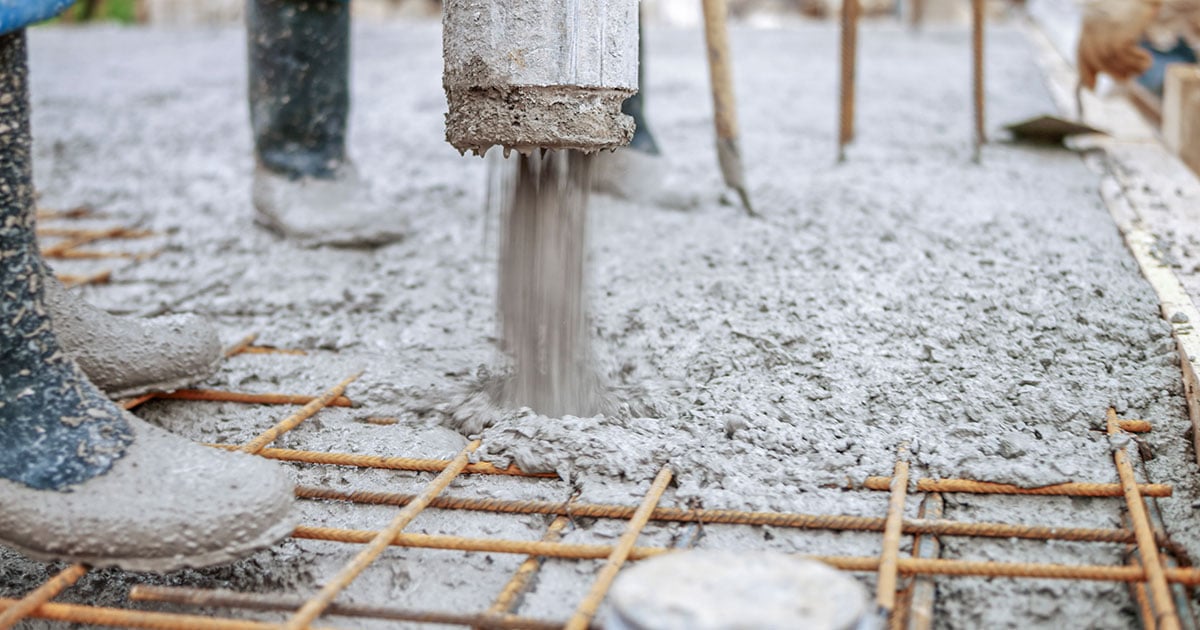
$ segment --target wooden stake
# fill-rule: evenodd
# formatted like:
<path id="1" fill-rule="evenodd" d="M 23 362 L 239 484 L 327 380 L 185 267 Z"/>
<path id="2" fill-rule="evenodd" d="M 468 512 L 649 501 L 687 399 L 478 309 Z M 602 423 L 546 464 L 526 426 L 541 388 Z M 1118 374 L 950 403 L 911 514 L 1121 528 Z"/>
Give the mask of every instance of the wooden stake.
<path id="1" fill-rule="evenodd" d="M 724 182 L 738 193 L 746 212 L 751 215 L 755 215 L 747 193 L 743 166 L 738 145 L 738 132 L 735 100 L 733 87 L 730 50 L 727 29 L 727 8 L 724 0 L 702 0 L 711 84 L 713 99 L 717 154 Z"/>

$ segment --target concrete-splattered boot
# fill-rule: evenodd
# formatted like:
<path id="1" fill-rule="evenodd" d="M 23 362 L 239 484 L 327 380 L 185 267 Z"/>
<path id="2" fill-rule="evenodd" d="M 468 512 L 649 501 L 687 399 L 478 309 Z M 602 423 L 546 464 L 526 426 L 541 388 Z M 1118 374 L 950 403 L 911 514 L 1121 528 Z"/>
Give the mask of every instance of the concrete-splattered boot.
<path id="1" fill-rule="evenodd" d="M 136 570 L 165 571 L 227 562 L 273 543 L 289 533 L 293 485 L 285 471 L 264 459 L 202 447 L 153 427 L 118 408 L 88 381 L 72 360 L 60 350 L 44 300 L 43 265 L 36 245 L 31 177 L 25 32 L 19 28 L 0 37 L 0 297 L 0 544 L 40 559 L 57 559 Z"/>
<path id="2" fill-rule="evenodd" d="M 371 247 L 401 240 L 408 230 L 405 218 L 377 203 L 346 156 L 345 143 L 349 105 L 350 5 L 345 0 L 248 0 L 246 21 L 248 31 L 250 112 L 256 151 L 256 164 L 252 193 L 258 223 L 305 246 Z"/>
<path id="3" fill-rule="evenodd" d="M 205 318 L 190 314 L 178 314 L 146 319 L 114 316 L 88 303 L 62 285 L 50 272 L 43 274 L 45 289 L 45 304 L 60 346 L 77 364 L 91 382 L 113 399 L 135 396 L 154 391 L 169 391 L 190 385 L 211 375 L 222 357 L 222 347 L 216 330 Z"/>

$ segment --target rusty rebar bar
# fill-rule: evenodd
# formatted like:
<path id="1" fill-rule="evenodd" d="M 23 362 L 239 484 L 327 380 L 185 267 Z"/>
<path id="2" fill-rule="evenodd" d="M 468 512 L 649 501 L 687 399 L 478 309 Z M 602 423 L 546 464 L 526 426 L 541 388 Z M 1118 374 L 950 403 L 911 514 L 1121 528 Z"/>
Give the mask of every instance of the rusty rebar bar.
<path id="1" fill-rule="evenodd" d="M 1171 592 L 1160 557 L 1158 547 L 1134 473 L 1124 446 L 1113 449 L 1113 459 L 1119 475 L 1128 510 L 1129 519 L 1136 535 L 1137 547 L 1145 573 L 1155 611 L 1155 619 L 1158 626 L 1164 630 L 1179 630 L 1180 624 Z M 1107 431 L 1110 438 L 1120 434 L 1115 409 L 1109 408 L 1107 412 Z"/>
<path id="2" fill-rule="evenodd" d="M 266 448 L 257 454 L 269 459 L 299 463 L 409 471 L 416 472 L 440 472 L 450 464 L 449 460 L 394 457 L 343 453 L 330 453 L 289 449 Z M 472 474 L 486 474 L 540 478 L 558 478 L 557 473 L 526 473 L 515 467 L 499 468 L 487 462 L 479 462 L 468 465 L 464 472 Z M 214 447 L 225 448 L 224 444 L 207 444 Z"/>
<path id="3" fill-rule="evenodd" d="M 158 393 L 148 393 L 121 401 L 120 404 L 123 409 L 128 410 L 134 409 L 158 397 Z"/>
<path id="4" fill-rule="evenodd" d="M 1123 430 L 1130 433 L 1143 433 L 1150 432 L 1152 429 L 1151 423 L 1145 420 L 1131 419 L 1118 419 L 1118 425 Z"/>
<path id="5" fill-rule="evenodd" d="M 300 349 L 295 349 L 279 348 L 272 346 L 267 346 L 251 345 L 243 350 L 241 354 L 272 354 L 302 356 L 307 356 L 307 351 Z"/>
<path id="6" fill-rule="evenodd" d="M 154 236 L 155 232 L 148 230 L 124 227 L 105 229 L 46 227 L 38 227 L 36 231 L 38 237 L 74 238 L 123 239 L 136 239 Z"/>
<path id="7" fill-rule="evenodd" d="M 960 479 L 926 479 L 917 480 L 916 492 L 998 494 L 1055 496 L 1094 497 L 1123 497 L 1122 485 L 1118 483 L 1096 483 L 1072 482 L 1032 488 L 1028 488 L 1007 484 Z M 1139 484 L 1138 488 L 1141 495 L 1155 497 L 1168 497 L 1172 495 L 1172 486 L 1165 484 Z M 868 477 L 864 484 L 865 488 L 878 491 L 888 491 L 890 487 L 890 477 Z"/>
<path id="8" fill-rule="evenodd" d="M 162 249 L 157 249 L 144 252 L 127 252 L 123 251 L 113 252 L 93 250 L 85 250 L 72 248 L 44 257 L 61 259 L 80 260 L 125 259 L 137 261 L 143 261 L 156 257 L 162 253 Z"/>
<path id="9" fill-rule="evenodd" d="M 669 465 L 664 465 L 657 475 L 639 506 L 601 568 L 592 587 L 565 625 L 563 630 L 586 630 L 599 608 L 621 568 L 629 557 L 630 553 L 672 478 L 672 472 Z"/>
<path id="10" fill-rule="evenodd" d="M 930 575 L 1052 579 L 1125 582 L 1145 580 L 1145 570 L 1125 565 L 1069 565 L 1045 563 L 1022 563 L 900 557 L 897 571 L 901 575 Z M 468 538 L 456 536 L 401 533 L 391 541 L 394 546 L 445 550 L 533 555 L 565 559 L 605 559 L 612 553 L 612 546 L 495 539 Z M 293 533 L 294 538 L 354 544 L 369 543 L 378 535 L 378 531 L 299 526 Z M 847 571 L 876 572 L 880 563 L 879 557 L 835 556 L 809 556 L 797 554 Z M 1164 570 L 1168 582 L 1195 585 L 1200 584 L 1200 570 L 1191 568 L 1173 568 Z M 638 560 L 676 551 L 670 548 L 654 547 L 634 547 L 629 554 L 628 560 Z"/>
<path id="11" fill-rule="evenodd" d="M 97 215 L 94 207 L 86 205 L 81 205 L 65 210 L 58 210 L 47 208 L 38 208 L 35 213 L 39 221 L 49 220 L 72 219 L 80 219 Z"/>
<path id="12" fill-rule="evenodd" d="M 514 606 L 527 590 L 542 566 L 543 558 L 531 555 L 526 558 L 503 588 L 487 611 L 490 615 L 499 615 L 514 612 Z M 558 516 L 551 523 L 541 540 L 543 542 L 558 542 L 564 529 L 570 524 L 570 519 L 566 516 Z"/>
<path id="13" fill-rule="evenodd" d="M 1145 582 L 1130 582 L 1128 585 L 1137 607 L 1139 620 L 1143 630 L 1157 630 L 1157 623 L 1152 606 L 1147 593 Z M 1136 544 L 1128 546 L 1127 551 L 1130 565 L 1139 569 L 1143 567 L 1136 554 Z"/>
<path id="14" fill-rule="evenodd" d="M 65 589 L 76 583 L 80 578 L 88 572 L 88 568 L 82 564 L 72 564 L 26 595 L 14 605 L 9 606 L 0 613 L 0 630 L 7 630 L 36 610 L 42 605 L 55 597 Z"/>
<path id="15" fill-rule="evenodd" d="M 343 394 L 347 386 L 361 376 L 364 372 L 360 371 L 346 378 L 317 398 L 308 403 L 301 409 L 285 418 L 278 423 L 238 449 L 245 453 L 258 454 L 269 444 L 283 434 L 291 430 L 307 419 L 313 416 Z"/>
<path id="16" fill-rule="evenodd" d="M 514 615 L 468 614 L 415 610 L 397 607 L 354 604 L 333 602 L 326 610 L 326 614 L 349 617 L 432 624 L 460 625 L 491 629 L 524 630 L 559 630 L 564 622 L 520 617 Z M 157 602 L 191 606 L 236 608 L 260 611 L 294 611 L 305 603 L 300 597 L 272 594 L 245 593 L 223 590 L 210 590 L 186 587 L 170 587 L 146 585 L 136 585 L 130 590 L 129 597 L 132 601 Z"/>
<path id="17" fill-rule="evenodd" d="M 115 227 L 105 229 L 87 230 L 80 234 L 49 246 L 43 247 L 40 251 L 43 257 L 51 258 L 60 257 L 67 252 L 80 246 L 90 244 L 97 241 L 117 237 L 129 228 Z"/>
<path id="18" fill-rule="evenodd" d="M 1112 543 L 1130 543 L 1136 539 L 1132 531 L 1116 528 L 1085 528 L 996 523 L 968 523 L 939 519 L 907 519 L 901 522 L 904 534 L 1024 539 L 1031 540 L 1059 540 Z M 764 525 L 789 528 L 840 531 L 883 532 L 884 518 L 841 515 L 812 515 L 808 514 L 658 507 L 651 515 L 651 520 L 734 525 Z M 431 502 L 431 507 L 439 509 L 481 511 L 514 514 L 539 514 L 591 518 L 629 519 L 636 508 L 616 505 L 572 503 L 569 507 L 562 502 L 440 497 Z M 296 496 L 303 499 L 344 501 L 354 503 L 403 506 L 413 499 L 413 494 L 359 491 L 349 492 L 327 488 L 297 486 Z M 1162 535 L 1158 541 L 1163 545 L 1173 544 Z"/>
<path id="19" fill-rule="evenodd" d="M 902 626 L 908 630 L 931 630 L 933 626 L 933 615 L 936 592 L 936 584 L 930 575 L 916 576 L 910 590 L 909 605 Z M 912 554 L 914 558 L 937 558 L 941 554 L 941 541 L 935 536 L 918 536 L 914 538 Z M 940 519 L 944 511 L 944 501 L 940 493 L 929 493 L 922 502 L 919 513 L 922 518 Z"/>
<path id="20" fill-rule="evenodd" d="M 909 468 L 907 446 L 902 444 L 898 449 L 898 454 L 891 485 L 891 491 L 884 528 L 882 547 L 878 572 L 876 601 L 879 615 L 885 620 L 890 617 L 895 608 L 896 599 L 899 550 L 907 491 Z"/>
<path id="21" fill-rule="evenodd" d="M 243 353 L 247 348 L 251 346 L 258 337 L 258 333 L 250 333 L 224 351 L 225 358 L 229 358 Z"/>
<path id="22" fill-rule="evenodd" d="M 67 288 L 73 288 L 79 286 L 91 284 L 103 284 L 108 283 L 111 279 L 112 273 L 112 269 L 103 269 L 94 273 L 81 275 L 71 274 L 57 274 L 57 279 Z"/>
<path id="23" fill-rule="evenodd" d="M 306 405 L 320 398 L 315 396 L 277 393 L 247 393 L 205 389 L 182 389 L 171 392 L 159 393 L 154 397 L 158 399 L 219 402 L 229 402 L 249 404 L 274 405 Z M 325 407 L 354 407 L 353 402 L 347 397 L 342 394 L 329 400 Z"/>
<path id="24" fill-rule="evenodd" d="M 273 623 L 243 620 L 215 618 L 193 615 L 130 610 L 116 608 L 47 602 L 38 607 L 30 617 L 81 624 L 87 627 L 107 626 L 145 629 L 150 630 L 278 630 L 279 626 Z M 0 598 L 0 610 L 5 610 L 19 603 L 19 600 Z"/>
<path id="25" fill-rule="evenodd" d="M 451 483 L 467 465 L 469 457 L 480 446 L 480 440 L 475 440 L 469 444 L 453 459 L 451 464 L 429 483 L 423 491 L 410 503 L 402 508 L 385 529 L 376 533 L 372 540 L 317 593 L 292 615 L 284 626 L 286 630 L 303 630 L 325 610 L 341 592 L 387 549 L 407 525 L 419 515 L 439 493 Z"/>

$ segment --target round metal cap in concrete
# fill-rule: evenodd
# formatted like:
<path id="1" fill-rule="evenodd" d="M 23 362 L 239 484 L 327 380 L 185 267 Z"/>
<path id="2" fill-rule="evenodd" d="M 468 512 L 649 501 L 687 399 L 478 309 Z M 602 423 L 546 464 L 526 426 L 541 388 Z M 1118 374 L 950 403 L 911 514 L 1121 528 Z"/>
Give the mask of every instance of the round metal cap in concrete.
<path id="1" fill-rule="evenodd" d="M 615 630 L 689 630 L 778 629 L 843 630 L 853 627 L 867 611 L 867 592 L 855 579 L 825 564 L 779 553 L 714 551 L 701 550 L 672 553 L 641 561 L 619 575 L 610 594 L 611 618 L 606 626 Z"/>

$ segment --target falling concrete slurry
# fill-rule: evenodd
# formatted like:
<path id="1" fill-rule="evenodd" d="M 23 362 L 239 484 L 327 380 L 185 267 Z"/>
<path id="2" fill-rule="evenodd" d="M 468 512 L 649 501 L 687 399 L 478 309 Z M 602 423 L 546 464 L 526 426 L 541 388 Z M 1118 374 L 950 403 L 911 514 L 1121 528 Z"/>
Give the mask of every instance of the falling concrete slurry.
<path id="1" fill-rule="evenodd" d="M 670 163 L 664 186 L 675 210 L 593 197 L 592 309 L 598 359 L 627 406 L 611 417 L 547 419 L 512 410 L 476 417 L 485 459 L 559 471 L 568 482 L 466 477 L 446 491 L 452 495 L 564 500 L 577 489 L 581 500 L 636 503 L 663 461 L 673 462 L 678 482 L 663 503 L 882 516 L 887 494 L 841 490 L 868 475 L 890 473 L 897 444 L 910 441 L 915 476 L 972 477 L 1025 484 L 1117 480 L 1100 427 L 1106 406 L 1150 421 L 1148 476 L 1176 486 L 1176 496 L 1160 502 L 1174 534 L 1194 555 L 1200 548 L 1200 530 L 1190 526 L 1197 491 L 1173 341 L 1097 194 L 1097 179 L 1074 154 L 997 144 L 987 147 L 982 166 L 970 164 L 968 33 L 931 29 L 916 38 L 896 26 L 867 24 L 862 33 L 859 136 L 844 165 L 834 165 L 836 39 L 833 25 L 733 31 L 734 67 L 751 195 L 766 219 L 747 220 L 721 186 L 712 140 L 701 33 L 649 29 L 647 113 Z M 445 144 L 438 25 L 389 23 L 356 30 L 350 152 L 377 193 L 412 220 L 413 238 L 375 251 L 297 248 L 253 228 L 249 194 L 253 162 L 244 96 L 244 37 L 240 30 L 41 29 L 31 35 L 36 181 L 48 207 L 95 203 L 115 218 L 167 233 L 168 249 L 155 259 L 117 270 L 114 284 L 84 291 L 96 304 L 128 312 L 199 311 L 215 318 L 227 343 L 255 330 L 264 344 L 308 349 L 309 356 L 244 356 L 229 361 L 204 385 L 246 391 L 320 392 L 361 367 L 369 372 L 348 391 L 361 407 L 326 410 L 279 441 L 283 447 L 446 458 L 467 442 L 443 424 L 495 369 L 495 223 L 484 216 L 485 165 Z M 1124 584 L 947 578 L 937 581 L 939 627 L 1128 627 L 1136 621 Z M 345 594 L 350 601 L 457 610 L 484 609 L 522 559 L 516 556 L 392 549 Z M 309 591 L 350 558 L 351 546 L 291 540 L 232 567 L 155 578 L 100 571 L 63 596 L 64 601 L 121 602 L 129 583 L 147 580 L 274 592 Z M 1110 527 L 1120 525 L 1120 500 L 947 496 L 947 518 Z M 1020 31 L 999 25 L 989 32 L 989 119 L 997 125 L 1051 109 Z M 198 441 L 243 442 L 279 419 L 287 410 L 218 403 L 157 403 L 143 407 L 142 416 Z M 880 535 L 706 526 L 700 547 L 865 555 L 878 553 Z M 945 558 L 1120 563 L 1122 545 L 948 540 Z M 586 591 L 599 563 L 550 561 L 520 612 L 563 619 Z M 535 539 L 549 523 L 543 518 L 433 512 L 420 516 L 410 531 Z M 429 477 L 405 473 L 296 467 L 301 484 L 413 492 Z M 381 528 L 395 510 L 300 502 L 302 522 L 354 528 Z M 5 553 L 0 562 L 0 593 L 19 593 L 53 569 Z M 565 541 L 613 543 L 621 523 L 581 521 Z M 671 546 L 691 536 L 686 527 L 653 525 L 638 543 Z M 368 425 L 366 416 L 395 416 L 397 426 Z"/>

